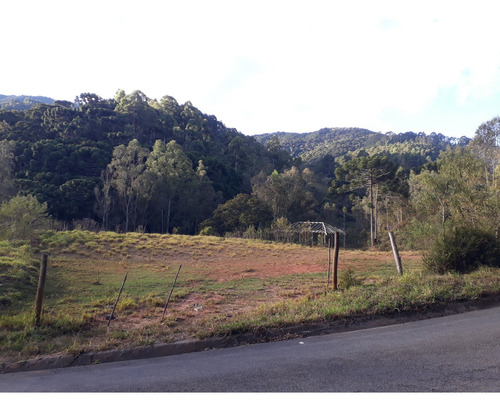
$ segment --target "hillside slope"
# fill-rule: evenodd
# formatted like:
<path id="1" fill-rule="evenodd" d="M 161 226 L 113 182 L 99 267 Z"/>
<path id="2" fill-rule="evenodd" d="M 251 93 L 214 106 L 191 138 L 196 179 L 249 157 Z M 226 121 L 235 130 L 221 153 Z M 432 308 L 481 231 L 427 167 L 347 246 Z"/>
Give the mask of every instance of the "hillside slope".
<path id="1" fill-rule="evenodd" d="M 11 110 L 28 110 L 38 104 L 53 104 L 54 99 L 48 97 L 40 96 L 16 95 L 6 95 L 0 94 L 0 109 Z"/>
<path id="2" fill-rule="evenodd" d="M 435 159 L 440 151 L 451 145 L 467 145 L 471 139 L 464 137 L 458 139 L 434 133 L 429 134 L 409 132 L 403 133 L 382 133 L 360 128 L 324 128 L 317 131 L 306 133 L 287 133 L 283 132 L 263 134 L 254 136 L 256 140 L 262 143 L 268 142 L 273 136 L 277 137 L 282 147 L 294 157 L 300 157 L 305 164 L 314 165 L 321 161 L 325 156 L 340 157 L 350 153 L 356 153 L 363 149 L 369 154 L 414 153 L 417 153 L 427 161 Z"/>

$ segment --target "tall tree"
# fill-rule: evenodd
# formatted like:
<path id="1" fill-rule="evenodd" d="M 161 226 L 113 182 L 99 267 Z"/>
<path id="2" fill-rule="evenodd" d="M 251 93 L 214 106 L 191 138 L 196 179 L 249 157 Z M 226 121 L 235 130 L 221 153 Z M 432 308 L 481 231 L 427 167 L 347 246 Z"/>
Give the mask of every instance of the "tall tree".
<path id="1" fill-rule="evenodd" d="M 108 167 L 111 178 L 111 185 L 115 190 L 125 218 L 124 228 L 126 232 L 135 226 L 139 202 L 142 200 L 147 200 L 151 194 L 151 187 L 145 178 L 146 161 L 148 157 L 149 150 L 141 146 L 135 138 L 127 146 L 123 145 L 117 146 L 113 151 L 113 157 Z"/>
<path id="2" fill-rule="evenodd" d="M 273 135 L 266 143 L 266 149 L 271 159 L 273 168 L 279 171 L 284 169 L 285 167 L 289 167 L 292 161 L 290 154 L 284 150 L 277 136 Z"/>
<path id="3" fill-rule="evenodd" d="M 199 160 L 196 170 L 196 178 L 193 196 L 194 208 L 194 223 L 193 230 L 197 228 L 200 222 L 209 217 L 221 199 L 222 195 L 216 195 L 212 182 L 209 178 L 204 164 L 202 160 Z"/>
<path id="4" fill-rule="evenodd" d="M 13 179 L 14 159 L 14 151 L 15 143 L 12 141 L 4 140 L 0 140 L 0 203 L 7 199 L 14 194 L 15 190 Z"/>
<path id="5" fill-rule="evenodd" d="M 495 183 L 495 178 L 494 169 L 498 166 L 500 159 L 500 117 L 497 116 L 490 120 L 481 124 L 476 131 L 474 138 L 471 144 L 471 147 L 478 156 L 484 161 L 486 166 L 485 171 L 485 177 Z"/>
<path id="6" fill-rule="evenodd" d="M 182 203 L 182 196 L 192 192 L 196 180 L 196 176 L 191 161 L 186 155 L 179 144 L 174 141 L 165 144 L 162 140 L 157 140 L 154 145 L 152 151 L 149 155 L 146 163 L 147 169 L 154 177 L 154 198 L 153 203 L 159 212 L 159 227 L 161 232 L 170 232 L 172 219 L 172 215 L 176 215 L 189 210 L 180 210 L 186 205 Z"/>
<path id="7" fill-rule="evenodd" d="M 295 221 L 299 219 L 307 219 L 314 216 L 315 199 L 308 186 L 308 181 L 311 177 L 310 170 L 305 170 L 301 173 L 297 167 L 293 167 L 281 173 L 275 171 L 265 178 L 265 174 L 261 173 L 252 180 L 253 195 L 254 194 L 271 208 L 275 219 L 283 217 L 291 221 Z"/>
<path id="8" fill-rule="evenodd" d="M 455 226 L 466 225 L 476 228 L 485 228 L 498 225 L 498 219 L 494 216 L 498 214 L 498 208 L 495 204 L 498 200 L 498 192 L 487 183 L 488 179 L 484 172 L 485 162 L 470 151 L 459 147 L 453 150 L 449 149 L 441 154 L 437 162 L 437 170 L 425 170 L 417 175 L 413 174 L 410 178 L 411 199 L 420 219 L 432 223 L 439 223 L 442 232 L 445 232 L 447 225 Z"/>
<path id="9" fill-rule="evenodd" d="M 361 199 L 366 198 L 370 221 L 370 244 L 373 248 L 377 240 L 377 206 L 379 199 L 379 194 L 382 190 L 382 185 L 395 177 L 396 168 L 394 164 L 388 160 L 386 156 L 362 156 L 346 162 L 335 170 L 336 180 L 341 182 L 336 190 L 340 193 L 346 194 L 350 192 Z"/>
<path id="10" fill-rule="evenodd" d="M 117 104 L 115 110 L 126 115 L 127 124 L 131 130 L 132 136 L 143 144 L 152 145 L 156 139 L 162 135 L 162 129 L 160 120 L 157 112 L 150 103 L 150 99 L 142 92 L 137 90 L 127 95 L 122 89 L 115 95 L 115 100 Z"/>
<path id="11" fill-rule="evenodd" d="M 228 232 L 242 232 L 251 227 L 256 228 L 269 225 L 273 218 L 271 209 L 262 201 L 254 195 L 246 194 L 239 194 L 232 199 L 218 206 L 211 217 L 202 223 L 201 228 L 212 228 L 217 234 L 222 235 Z"/>
<path id="12" fill-rule="evenodd" d="M 96 198 L 97 208 L 97 213 L 101 216 L 102 222 L 102 227 L 105 231 L 109 229 L 109 219 L 112 207 L 112 186 L 111 182 L 112 174 L 111 167 L 106 167 L 101 174 L 101 186 L 95 186 L 94 193 Z"/>

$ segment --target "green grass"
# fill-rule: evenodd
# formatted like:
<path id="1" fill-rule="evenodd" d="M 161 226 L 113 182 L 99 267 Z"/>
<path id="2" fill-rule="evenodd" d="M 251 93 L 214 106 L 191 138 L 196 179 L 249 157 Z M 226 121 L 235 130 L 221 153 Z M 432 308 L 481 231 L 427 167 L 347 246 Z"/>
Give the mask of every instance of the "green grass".
<path id="1" fill-rule="evenodd" d="M 496 270 L 483 268 L 469 275 L 448 274 L 443 276 L 429 275 L 411 272 L 402 276 L 388 276 L 378 285 L 368 285 L 352 286 L 348 289 L 337 292 L 320 293 L 304 297 L 297 300 L 284 301 L 263 305 L 249 315 L 243 316 L 221 325 L 220 329 L 213 333 L 208 333 L 200 336 L 205 337 L 215 334 L 232 334 L 257 330 L 261 328 L 281 327 L 318 321 L 343 319 L 406 311 L 421 311 L 427 308 L 456 301 L 474 300 L 485 294 L 495 294 L 500 293 L 500 271 Z"/>
<path id="2" fill-rule="evenodd" d="M 6 241 L 0 241 L 0 313 L 4 310 L 10 307 L 16 310 L 23 305 L 25 296 L 32 294 L 33 296 L 36 289 L 37 279 L 37 261 L 32 255 L 31 248 L 28 244 L 10 243 Z"/>

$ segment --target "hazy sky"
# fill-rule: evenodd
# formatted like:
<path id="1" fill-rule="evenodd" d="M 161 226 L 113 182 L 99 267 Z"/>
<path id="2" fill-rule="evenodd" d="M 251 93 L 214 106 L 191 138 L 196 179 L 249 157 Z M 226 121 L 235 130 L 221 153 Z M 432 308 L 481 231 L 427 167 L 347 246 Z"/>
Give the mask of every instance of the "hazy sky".
<path id="1" fill-rule="evenodd" d="M 326 127 L 362 127 L 377 131 L 440 132 L 449 136 L 472 136 L 480 124 L 500 114 L 500 29 L 497 0 L 452 1 L 316 0 L 299 1 L 147 0 L 43 0 L 3 1 L 0 14 L 2 33 L 2 61 L 0 65 L 0 94 L 42 95 L 71 101 L 82 92 L 92 92 L 111 99 L 119 89 L 129 92 L 140 90 L 153 99 L 170 94 L 181 104 L 188 100 L 203 112 L 214 115 L 227 126 L 248 134 L 281 131 L 307 132 Z"/>

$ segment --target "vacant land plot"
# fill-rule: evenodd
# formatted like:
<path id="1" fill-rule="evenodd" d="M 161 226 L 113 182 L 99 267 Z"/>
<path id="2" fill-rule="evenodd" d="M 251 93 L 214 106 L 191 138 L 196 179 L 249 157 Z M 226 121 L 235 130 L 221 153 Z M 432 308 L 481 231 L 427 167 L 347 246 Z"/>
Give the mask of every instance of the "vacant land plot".
<path id="1" fill-rule="evenodd" d="M 41 327 L 35 329 L 31 324 L 35 287 L 31 295 L 25 292 L 8 307 L 1 308 L 0 323 L 1 362 L 24 359 L 46 353 L 75 353 L 200 338 L 262 327 L 280 326 L 293 323 L 336 318 L 354 313 L 370 313 L 396 309 L 409 309 L 444 299 L 462 298 L 465 291 L 474 297 L 481 294 L 487 276 L 489 292 L 500 289 L 497 273 L 489 272 L 476 277 L 426 276 L 421 272 L 421 258 L 418 253 L 402 252 L 403 266 L 407 273 L 402 277 L 397 275 L 392 252 L 380 252 L 341 250 L 339 258 L 340 291 L 332 292 L 327 289 L 328 252 L 326 248 L 236 239 L 166 235 L 98 233 L 72 231 L 59 233 L 51 232 L 43 234 L 32 246 L 34 252 L 49 254 L 49 260 Z M 108 319 L 126 273 L 127 279 L 113 319 L 108 328 Z M 163 312 L 177 272 L 182 267 L 164 318 Z M 451 282 L 454 291 L 449 296 L 443 291 Z"/>

